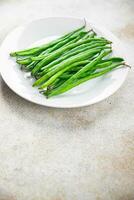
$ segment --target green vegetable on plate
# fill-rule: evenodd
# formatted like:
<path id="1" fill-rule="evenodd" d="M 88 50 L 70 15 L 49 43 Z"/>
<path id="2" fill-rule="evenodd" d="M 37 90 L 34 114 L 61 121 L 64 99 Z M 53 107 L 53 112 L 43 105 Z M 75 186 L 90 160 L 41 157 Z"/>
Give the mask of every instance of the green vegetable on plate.
<path id="1" fill-rule="evenodd" d="M 61 94 L 85 82 L 90 80 L 104 75 L 112 71 L 113 69 L 125 66 L 124 59 L 119 57 L 112 57 L 112 42 L 102 37 L 99 37 L 92 29 L 87 31 L 85 25 L 64 35 L 46 44 L 39 46 L 10 53 L 10 56 L 15 57 L 17 63 L 22 67 L 20 68 L 30 72 L 32 77 L 35 78 L 35 82 L 33 84 L 34 87 L 38 87 L 39 91 L 48 98 Z"/>

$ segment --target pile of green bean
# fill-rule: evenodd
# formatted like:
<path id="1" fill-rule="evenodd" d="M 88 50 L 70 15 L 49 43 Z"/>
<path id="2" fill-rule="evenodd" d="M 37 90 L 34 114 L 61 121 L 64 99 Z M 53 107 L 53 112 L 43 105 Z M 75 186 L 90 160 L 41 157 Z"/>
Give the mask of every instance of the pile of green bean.
<path id="1" fill-rule="evenodd" d="M 16 58 L 16 62 L 22 66 L 20 67 L 30 72 L 35 79 L 33 86 L 38 88 L 42 94 L 44 94 L 47 98 L 63 93 L 84 82 L 89 80 L 103 75 L 120 66 L 124 66 L 124 62 L 123 58 L 117 57 L 112 57 L 111 54 L 112 51 L 111 42 L 106 39 L 102 37 L 97 36 L 93 30 L 86 31 L 85 26 L 83 26 L 61 37 L 46 44 L 36 47 L 24 50 L 13 52 L 9 55 Z"/>

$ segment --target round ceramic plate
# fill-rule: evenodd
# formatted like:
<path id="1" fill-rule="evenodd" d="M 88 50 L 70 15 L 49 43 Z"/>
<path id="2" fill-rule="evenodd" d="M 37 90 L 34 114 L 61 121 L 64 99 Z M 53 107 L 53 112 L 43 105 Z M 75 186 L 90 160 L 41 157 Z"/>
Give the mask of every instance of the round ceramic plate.
<path id="1" fill-rule="evenodd" d="M 102 100 L 113 94 L 116 90 L 117 91 L 124 81 L 128 72 L 128 68 L 117 69 L 101 77 L 88 81 L 84 83 L 61 95 L 46 99 L 43 95 L 39 93 L 37 88 L 32 88 L 33 79 L 28 77 L 27 73 L 21 71 L 19 66 L 16 64 L 14 59 L 9 56 L 9 53 L 13 51 L 22 49 L 40 44 L 42 44 L 58 37 L 83 25 L 84 21 L 83 19 L 73 18 L 59 17 L 61 18 L 46 18 L 33 21 L 26 24 L 17 28 L 10 33 L 6 38 L 3 43 L 0 49 L 0 62 L 1 74 L 4 80 L 9 87 L 16 93 L 22 97 L 32 102 L 42 105 L 52 107 L 59 107 L 64 108 L 79 107 L 93 104 Z M 124 56 L 121 45 L 118 39 L 111 33 L 105 29 L 95 24 L 89 23 L 87 21 L 87 29 L 93 28 L 98 34 L 105 37 L 113 42 L 113 53 L 117 56 Z"/>

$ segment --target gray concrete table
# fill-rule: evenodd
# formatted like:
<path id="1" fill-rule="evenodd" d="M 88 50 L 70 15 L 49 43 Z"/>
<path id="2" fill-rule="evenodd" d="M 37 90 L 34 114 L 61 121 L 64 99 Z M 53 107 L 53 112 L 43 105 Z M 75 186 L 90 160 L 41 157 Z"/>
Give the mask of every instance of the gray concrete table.
<path id="1" fill-rule="evenodd" d="M 122 87 L 117 93 L 100 103 L 87 107 L 75 109 L 58 109 L 42 107 L 31 103 L 21 98 L 12 92 L 0 77 L 0 200 L 134 200 L 134 73 L 132 69 L 128 76 L 126 81 Z M 109 29 L 123 41 L 129 61 L 133 64 L 134 54 L 134 0 L 128 0 L 64 0 L 0 0 L 0 42 L 11 29 L 30 18 L 35 19 L 40 17 L 57 16 L 61 16 L 65 15 L 70 16 L 86 17 L 89 21 L 96 21 Z"/>

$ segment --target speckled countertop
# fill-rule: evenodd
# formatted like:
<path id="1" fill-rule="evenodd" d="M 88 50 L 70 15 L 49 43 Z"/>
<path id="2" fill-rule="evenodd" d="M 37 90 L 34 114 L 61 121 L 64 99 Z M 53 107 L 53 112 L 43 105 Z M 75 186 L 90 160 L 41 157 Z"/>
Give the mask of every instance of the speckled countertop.
<path id="1" fill-rule="evenodd" d="M 132 69 L 128 76 L 126 81 L 119 91 L 112 96 L 98 104 L 87 107 L 74 109 L 61 109 L 47 108 L 30 103 L 13 93 L 0 78 L 0 200 L 134 200 L 134 71 Z M 132 66 L 134 63 L 134 0 L 71 0 L 0 0 L 0 43 L 4 39 L 5 35 L 13 28 L 31 18 L 36 19 L 36 18 L 52 16 L 72 16 L 85 17 L 91 21 L 96 21 L 109 29 L 122 40 L 126 49 L 126 54 Z"/>

